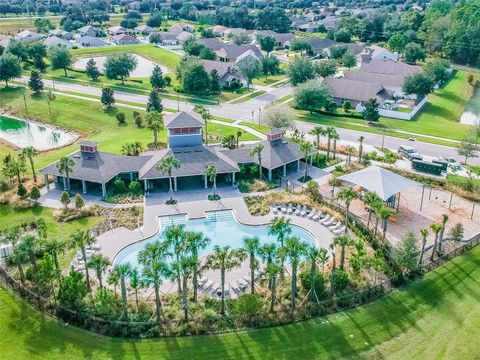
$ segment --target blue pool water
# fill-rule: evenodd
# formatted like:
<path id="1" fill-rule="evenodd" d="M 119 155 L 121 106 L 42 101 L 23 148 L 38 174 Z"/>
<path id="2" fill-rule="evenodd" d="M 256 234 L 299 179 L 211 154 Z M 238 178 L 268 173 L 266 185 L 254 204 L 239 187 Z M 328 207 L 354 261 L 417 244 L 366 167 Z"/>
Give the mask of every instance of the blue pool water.
<path id="1" fill-rule="evenodd" d="M 175 224 L 185 224 L 186 231 L 193 231 L 202 233 L 211 240 L 210 244 L 200 252 L 200 256 L 210 253 L 215 245 L 224 246 L 228 245 L 232 248 L 241 248 L 243 244 L 242 239 L 247 236 L 258 236 L 261 244 L 270 243 L 277 243 L 276 237 L 268 235 L 267 225 L 254 226 L 241 224 L 234 218 L 232 211 L 221 211 L 219 212 L 209 213 L 206 218 L 191 220 L 186 220 L 185 216 L 175 216 L 160 218 L 160 232 L 153 237 L 128 246 L 119 252 L 114 261 L 115 264 L 129 263 L 133 266 L 138 266 L 137 258 L 138 254 L 146 244 L 162 238 L 162 232 L 167 226 Z M 292 235 L 297 236 L 304 241 L 310 244 L 316 245 L 315 240 L 311 234 L 302 228 L 292 224 Z"/>

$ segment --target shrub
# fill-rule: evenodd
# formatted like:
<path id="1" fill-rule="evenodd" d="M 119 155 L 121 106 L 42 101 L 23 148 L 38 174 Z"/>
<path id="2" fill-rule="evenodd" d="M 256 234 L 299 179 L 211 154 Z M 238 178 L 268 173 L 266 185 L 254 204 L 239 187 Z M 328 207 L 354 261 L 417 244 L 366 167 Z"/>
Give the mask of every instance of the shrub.
<path id="1" fill-rule="evenodd" d="M 127 188 L 124 182 L 121 178 L 116 178 L 113 183 L 113 189 L 114 187 L 113 193 L 116 194 L 123 194 L 127 192 Z"/>
<path id="2" fill-rule="evenodd" d="M 118 123 L 121 124 L 125 124 L 126 122 L 126 116 L 124 112 L 117 112 L 115 116 Z"/>
<path id="3" fill-rule="evenodd" d="M 170 86 L 171 84 L 171 77 L 167 75 L 166 74 L 163 78 L 166 85 L 166 86 Z"/>
<path id="4" fill-rule="evenodd" d="M 36 202 L 39 198 L 40 200 L 41 195 L 39 190 L 37 186 L 33 186 L 31 189 L 30 194 L 30 199 L 34 200 Z"/>
<path id="5" fill-rule="evenodd" d="M 68 193 L 65 191 L 63 191 L 61 195 L 60 201 L 65 207 L 66 209 L 70 202 L 71 202 L 69 193 Z"/>
<path id="6" fill-rule="evenodd" d="M 18 186 L 17 193 L 17 195 L 21 197 L 22 198 L 26 196 L 27 195 L 27 191 L 25 187 L 21 182 Z"/>
<path id="7" fill-rule="evenodd" d="M 83 208 L 85 205 L 85 203 L 82 197 L 78 192 L 75 196 L 75 208 L 79 210 Z"/>
<path id="8" fill-rule="evenodd" d="M 325 284 L 323 274 L 319 272 L 316 273 L 315 285 L 315 289 L 318 299 L 322 298 L 325 293 Z M 299 276 L 302 288 L 306 291 L 308 292 L 310 290 L 311 286 L 311 276 L 310 269 L 308 268 L 301 272 Z"/>
<path id="9" fill-rule="evenodd" d="M 254 294 L 244 294 L 239 298 L 235 304 L 235 311 L 238 316 L 248 321 L 249 321 L 257 315 L 263 306 L 263 301 L 258 295 Z"/>
<path id="10" fill-rule="evenodd" d="M 345 271 L 340 269 L 337 269 L 332 272 L 331 277 L 331 285 L 336 292 L 339 291 L 346 289 L 349 283 L 349 279 L 348 275 Z"/>
<path id="11" fill-rule="evenodd" d="M 142 192 L 141 186 L 139 181 L 132 181 L 129 185 L 128 190 L 131 194 L 136 195 L 140 195 Z"/>
<path id="12" fill-rule="evenodd" d="M 138 128 L 144 127 L 143 126 L 143 120 L 141 116 L 139 115 L 135 117 L 134 120 L 137 127 Z"/>

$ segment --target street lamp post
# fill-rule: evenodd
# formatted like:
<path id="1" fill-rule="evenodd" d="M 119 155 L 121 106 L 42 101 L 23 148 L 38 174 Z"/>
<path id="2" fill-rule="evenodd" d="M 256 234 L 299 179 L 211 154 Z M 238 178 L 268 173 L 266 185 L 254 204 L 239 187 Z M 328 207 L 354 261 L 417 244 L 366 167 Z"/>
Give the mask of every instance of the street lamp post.
<path id="1" fill-rule="evenodd" d="M 383 129 L 382 144 L 381 150 L 382 149 L 384 149 L 385 132 L 386 131 L 384 127 Z"/>

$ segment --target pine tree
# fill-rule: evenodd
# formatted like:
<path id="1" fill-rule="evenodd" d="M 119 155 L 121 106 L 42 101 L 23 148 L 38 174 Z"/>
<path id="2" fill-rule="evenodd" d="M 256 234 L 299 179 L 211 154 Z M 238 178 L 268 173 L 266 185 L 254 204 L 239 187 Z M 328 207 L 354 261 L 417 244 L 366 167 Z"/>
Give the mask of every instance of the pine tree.
<path id="1" fill-rule="evenodd" d="M 38 71 L 32 71 L 31 74 L 28 84 L 29 88 L 35 93 L 37 94 L 41 92 L 43 90 L 44 86 L 41 75 L 42 74 Z"/>
<path id="2" fill-rule="evenodd" d="M 89 60 L 88 61 L 86 64 L 85 72 L 89 78 L 90 77 L 93 81 L 96 81 L 100 76 L 100 72 L 98 68 L 94 59 L 93 58 Z"/>
<path id="3" fill-rule="evenodd" d="M 163 109 L 163 105 L 161 103 L 162 99 L 161 99 L 158 91 L 153 89 L 150 93 L 149 98 L 146 109 L 148 112 L 152 111 L 156 111 L 160 113 L 161 113 Z"/>
<path id="4" fill-rule="evenodd" d="M 103 88 L 102 90 L 101 103 L 107 108 L 111 107 L 115 102 L 114 95 L 114 91 L 110 88 Z"/>
<path id="5" fill-rule="evenodd" d="M 154 90 L 155 89 L 163 89 L 166 85 L 165 79 L 163 78 L 163 74 L 161 69 L 160 66 L 156 65 L 153 70 L 152 74 L 150 77 L 150 82 Z"/>

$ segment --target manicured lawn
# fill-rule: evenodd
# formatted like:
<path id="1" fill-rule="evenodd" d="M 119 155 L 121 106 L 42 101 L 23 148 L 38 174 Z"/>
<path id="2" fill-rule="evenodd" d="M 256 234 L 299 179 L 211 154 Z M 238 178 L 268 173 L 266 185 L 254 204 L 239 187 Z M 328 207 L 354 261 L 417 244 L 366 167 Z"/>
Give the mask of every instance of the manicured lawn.
<path id="1" fill-rule="evenodd" d="M 268 133 L 270 129 L 266 126 L 262 125 L 260 125 L 248 122 L 240 122 L 240 125 L 242 125 L 246 126 L 263 133 L 266 134 Z"/>
<path id="2" fill-rule="evenodd" d="M 282 80 L 286 80 L 287 76 L 284 74 L 281 74 L 277 75 L 270 76 L 266 79 L 264 76 L 254 79 L 253 82 L 254 85 L 267 86 L 280 81 Z"/>
<path id="3" fill-rule="evenodd" d="M 91 48 L 75 49 L 71 51 L 75 57 L 92 56 L 101 56 L 110 55 L 116 53 L 135 53 L 161 65 L 165 66 L 172 70 L 174 70 L 177 65 L 180 61 L 180 56 L 179 56 L 173 52 L 147 44 L 141 44 L 139 45 L 134 45 L 116 46 L 96 48 Z"/>
<path id="4" fill-rule="evenodd" d="M 0 343 L 3 359 L 37 359 L 62 360 L 84 358 L 101 359 L 225 359 L 229 358 L 278 359 L 353 358 L 378 359 L 476 359 L 480 345 L 478 330 L 480 323 L 480 285 L 478 281 L 480 274 L 480 246 L 432 272 L 425 277 L 368 305 L 323 318 L 302 322 L 288 326 L 217 335 L 148 340 L 127 340 L 107 338 L 68 326 L 61 325 L 49 318 L 42 316 L 4 290 L 0 288 L 0 302 L 2 306 L 0 313 Z"/>
<path id="5" fill-rule="evenodd" d="M 262 95 L 266 93 L 266 91 L 262 90 L 257 90 L 250 93 L 250 94 L 238 99 L 238 100 L 233 101 L 234 104 L 241 103 L 245 102 L 249 100 L 257 97 Z"/>
<path id="6" fill-rule="evenodd" d="M 209 135 L 222 135 L 220 136 L 236 135 L 239 129 L 231 126 L 215 123 L 210 123 L 212 122 L 208 123 L 208 131 Z M 240 138 L 241 141 L 259 140 L 257 139 L 259 138 L 250 133 L 246 132 L 244 132 L 244 133 Z"/>

